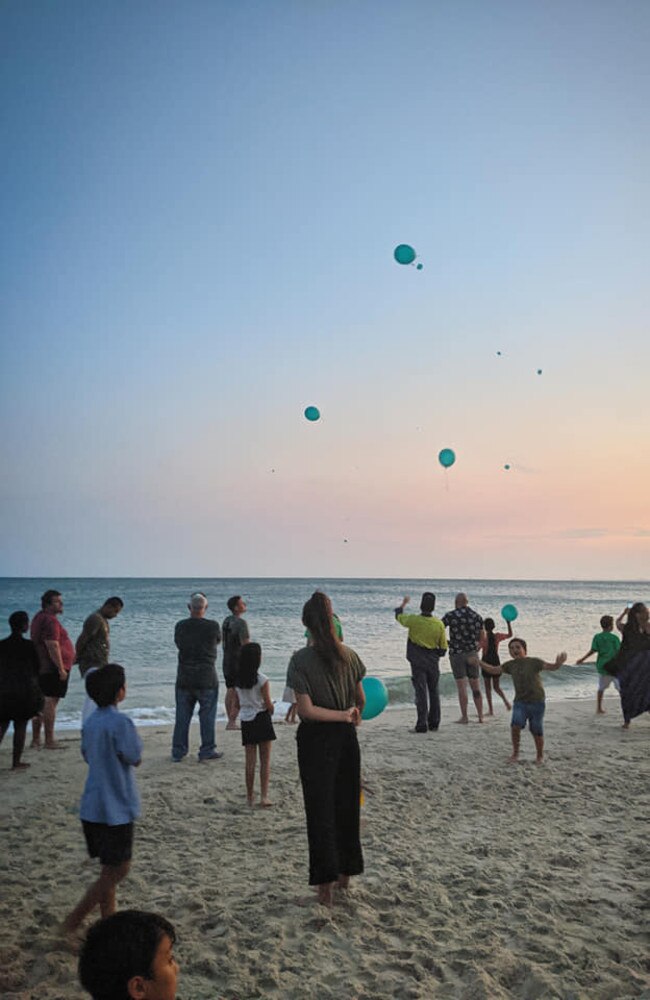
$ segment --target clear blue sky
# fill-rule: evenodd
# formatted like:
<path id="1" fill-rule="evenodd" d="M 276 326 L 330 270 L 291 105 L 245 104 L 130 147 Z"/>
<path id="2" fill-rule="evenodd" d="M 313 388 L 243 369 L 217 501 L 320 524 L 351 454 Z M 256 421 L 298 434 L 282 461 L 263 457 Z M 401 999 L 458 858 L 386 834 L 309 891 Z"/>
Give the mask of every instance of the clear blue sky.
<path id="1" fill-rule="evenodd" d="M 332 0 L 244 2 L 37 2 L 10 0 L 0 10 L 2 117 L 2 458 L 0 571 L 8 574 L 353 575 L 633 577 L 646 574 L 650 549 L 648 423 L 650 5 L 646 1 Z M 391 252 L 400 241 L 413 244 L 425 269 L 397 266 Z M 441 447 L 455 447 L 458 463 L 445 475 L 435 461 Z M 311 426 L 301 416 L 307 404 L 319 405 L 323 419 Z"/>

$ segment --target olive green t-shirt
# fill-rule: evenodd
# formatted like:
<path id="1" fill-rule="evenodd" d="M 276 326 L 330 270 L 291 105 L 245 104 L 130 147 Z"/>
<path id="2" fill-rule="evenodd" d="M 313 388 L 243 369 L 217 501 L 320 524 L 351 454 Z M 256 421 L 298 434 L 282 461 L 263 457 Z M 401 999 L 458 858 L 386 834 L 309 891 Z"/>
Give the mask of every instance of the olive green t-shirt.
<path id="1" fill-rule="evenodd" d="M 312 646 L 307 646 L 295 652 L 292 656 L 288 668 L 287 685 L 293 688 L 296 694 L 308 694 L 314 706 L 343 711 L 356 705 L 356 687 L 366 673 L 365 666 L 355 652 L 345 645 L 341 645 L 344 663 L 340 671 L 331 671 Z"/>
<path id="2" fill-rule="evenodd" d="M 545 693 L 540 674 L 544 667 L 544 661 L 540 659 L 531 657 L 526 657 L 518 659 L 513 659 L 501 665 L 501 671 L 512 676 L 515 693 L 515 701 L 526 702 L 537 702 L 545 700 Z"/>

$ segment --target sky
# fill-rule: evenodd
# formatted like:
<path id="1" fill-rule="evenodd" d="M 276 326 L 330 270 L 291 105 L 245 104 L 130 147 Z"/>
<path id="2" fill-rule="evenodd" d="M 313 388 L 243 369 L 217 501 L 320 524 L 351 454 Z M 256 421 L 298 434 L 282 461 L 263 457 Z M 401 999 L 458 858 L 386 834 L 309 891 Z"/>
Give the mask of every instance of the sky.
<path id="1" fill-rule="evenodd" d="M 1 184 L 0 574 L 22 576 L 368 576 L 440 578 L 647 579 L 650 553 L 649 368 L 650 262 L 650 5 L 644 0 L 256 0 L 56 0 L 7 0 L 0 6 Z M 413 246 L 423 269 L 397 264 L 392 251 L 400 242 Z M 452 447 L 457 462 L 444 471 L 437 453 Z M 319 407 L 321 420 L 304 420 L 308 405 Z"/>

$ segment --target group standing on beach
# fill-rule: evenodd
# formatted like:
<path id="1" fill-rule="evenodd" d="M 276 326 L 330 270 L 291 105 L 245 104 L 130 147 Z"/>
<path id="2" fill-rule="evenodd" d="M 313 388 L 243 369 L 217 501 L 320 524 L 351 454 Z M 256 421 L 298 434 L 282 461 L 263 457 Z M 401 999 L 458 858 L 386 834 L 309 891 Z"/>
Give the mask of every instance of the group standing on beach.
<path id="1" fill-rule="evenodd" d="M 85 706 L 81 749 L 89 770 L 79 809 L 87 852 L 101 863 L 99 875 L 64 921 L 65 930 L 73 933 L 96 907 L 104 920 L 89 933 L 81 961 L 83 983 L 98 983 L 91 956 L 99 963 L 107 961 L 105 925 L 126 936 L 128 926 L 146 928 L 151 965 L 143 978 L 131 958 L 114 967 L 129 982 L 129 997 L 159 996 L 146 984 L 166 976 L 172 998 L 178 969 L 173 957 L 174 928 L 161 918 L 139 910 L 116 914 L 116 888 L 128 873 L 140 804 L 134 773 L 142 758 L 142 743 L 132 721 L 117 709 L 126 696 L 125 669 L 110 661 L 110 621 L 123 609 L 122 599 L 113 596 L 87 618 L 75 648 L 57 619 L 64 609 L 61 593 L 51 590 L 42 595 L 42 607 L 32 623 L 31 640 L 23 638 L 30 622 L 25 611 L 10 615 L 11 635 L 0 643 L 0 741 L 12 720 L 14 725 L 13 767 L 19 771 L 28 720 L 35 717 L 34 740 L 39 741 L 41 710 L 45 726 L 45 748 L 57 749 L 54 730 L 58 700 L 66 694 L 72 662 L 78 662 L 92 706 Z M 303 793 L 309 853 L 309 880 L 321 905 L 332 906 L 336 889 L 344 891 L 364 867 L 360 836 L 361 764 L 357 733 L 365 701 L 363 682 L 366 670 L 358 654 L 342 643 L 342 630 L 328 597 L 317 590 L 303 606 L 302 618 L 307 644 L 291 656 L 286 677 L 300 720 L 297 736 L 298 766 Z M 456 596 L 454 609 L 439 619 L 434 616 L 435 594 L 423 593 L 418 614 L 406 614 L 407 595 L 395 610 L 396 621 L 408 630 L 407 650 L 417 710 L 416 733 L 436 732 L 440 726 L 439 661 L 449 651 L 461 712 L 458 722 L 468 724 L 468 686 L 471 691 L 479 723 L 484 717 L 478 670 L 483 670 L 489 714 L 493 714 L 490 684 L 509 709 L 510 705 L 497 680 L 503 674 L 511 676 L 515 690 L 511 721 L 512 763 L 519 761 L 521 732 L 528 724 L 536 746 L 536 763 L 543 763 L 545 698 L 541 672 L 558 670 L 567 660 L 560 652 L 552 663 L 529 655 L 526 642 L 509 631 L 499 634 L 492 619 L 482 619 L 462 592 Z M 198 703 L 200 730 L 199 762 L 220 759 L 215 733 L 218 686 L 215 657 L 223 635 L 229 654 L 223 658 L 229 703 L 227 728 L 236 728 L 240 716 L 247 801 L 252 807 L 258 755 L 260 763 L 261 807 L 270 807 L 269 787 L 274 705 L 268 677 L 262 672 L 262 648 L 250 640 L 242 596 L 231 597 L 223 626 L 208 618 L 206 594 L 194 592 L 188 604 L 189 617 L 178 622 L 173 633 L 178 655 L 172 760 L 179 763 L 188 754 L 190 719 Z M 599 677 L 597 711 L 602 712 L 602 696 L 612 676 L 620 692 L 625 728 L 635 716 L 650 710 L 650 615 L 645 604 L 638 603 L 621 613 L 616 623 L 624 638 L 621 644 L 613 633 L 613 618 L 606 615 L 582 662 L 596 652 Z M 509 661 L 499 663 L 499 644 L 508 639 Z M 88 987 L 95 998 L 105 996 L 98 985 Z"/>

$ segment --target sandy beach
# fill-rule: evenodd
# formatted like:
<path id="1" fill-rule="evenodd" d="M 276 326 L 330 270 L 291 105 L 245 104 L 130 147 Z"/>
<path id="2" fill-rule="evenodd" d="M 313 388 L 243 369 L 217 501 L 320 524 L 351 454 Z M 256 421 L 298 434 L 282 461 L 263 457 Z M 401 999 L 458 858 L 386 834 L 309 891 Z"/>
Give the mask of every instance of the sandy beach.
<path id="1" fill-rule="evenodd" d="M 389 711 L 360 728 L 366 798 L 361 820 L 366 872 L 330 912 L 316 905 L 307 886 L 307 840 L 295 749 L 295 727 L 278 724 L 272 759 L 271 794 L 275 808 L 249 810 L 244 802 L 244 756 L 239 733 L 218 731 L 223 760 L 198 766 L 195 756 L 178 766 L 169 763 L 170 729 L 143 729 L 144 759 L 138 775 L 144 811 L 137 828 L 132 873 L 118 891 L 118 906 L 158 910 L 177 926 L 180 1000 L 247 1000 L 251 998 L 407 998 L 615 1000 L 632 997 L 650 998 L 650 763 L 650 716 L 635 720 L 625 734 L 614 698 L 607 699 L 607 714 L 596 718 L 592 701 L 549 702 L 546 718 L 547 764 L 534 767 L 532 737 L 522 734 L 523 764 L 508 766 L 509 714 L 500 707 L 487 725 L 454 726 L 455 712 L 447 711 L 438 734 L 414 735 L 412 710 Z M 87 859 L 77 812 L 86 771 L 76 734 L 67 734 L 66 752 L 26 751 L 30 771 L 10 773 L 10 737 L 0 748 L 0 793 L 3 803 L 0 994 L 8 1000 L 51 1000 L 84 996 L 76 981 L 76 959 L 57 937 L 57 924 L 94 876 L 95 865 Z M 192 726 L 192 751 L 199 735 Z"/>

